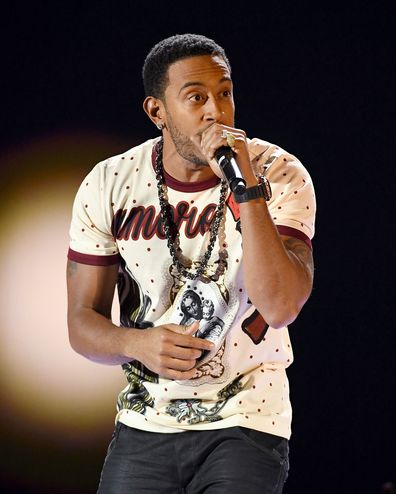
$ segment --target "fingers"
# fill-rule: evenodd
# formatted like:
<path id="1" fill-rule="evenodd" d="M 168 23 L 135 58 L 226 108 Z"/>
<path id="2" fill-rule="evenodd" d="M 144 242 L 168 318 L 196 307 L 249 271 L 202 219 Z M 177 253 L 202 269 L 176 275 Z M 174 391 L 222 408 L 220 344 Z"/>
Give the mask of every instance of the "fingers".
<path id="1" fill-rule="evenodd" d="M 164 372 L 161 376 L 162 377 L 173 380 L 188 380 L 193 379 L 197 372 L 195 368 L 194 368 L 188 371 L 178 371 L 173 369 L 169 369 Z"/>
<path id="2" fill-rule="evenodd" d="M 195 368 L 196 363 L 196 359 L 187 360 L 183 359 L 174 358 L 167 356 L 163 356 L 160 361 L 160 365 L 162 369 L 172 369 L 178 371 L 190 371 Z"/>
<path id="3" fill-rule="evenodd" d="M 214 345 L 211 341 L 196 337 L 191 335 L 195 334 L 199 327 L 199 321 L 195 321 L 192 325 L 186 326 L 183 325 L 169 324 L 163 327 L 169 330 L 169 334 L 165 333 L 163 336 L 164 340 L 171 345 L 186 349 L 190 349 L 211 350 Z"/>
<path id="4" fill-rule="evenodd" d="M 157 356 L 155 360 L 156 372 L 162 377 L 177 380 L 187 380 L 192 378 L 196 372 L 195 367 L 204 350 L 207 351 L 213 349 L 214 345 L 211 341 L 199 338 L 193 336 L 199 328 L 199 320 L 190 325 L 185 325 L 169 324 L 162 327 L 161 336 L 156 348 Z"/>
<path id="5" fill-rule="evenodd" d="M 168 347 L 164 347 L 162 355 L 176 359 L 185 360 L 189 361 L 190 360 L 195 360 L 201 357 L 202 353 L 202 350 L 197 348 L 188 348 L 180 346 L 174 345 L 169 345 Z"/>
<path id="6" fill-rule="evenodd" d="M 195 367 L 198 359 L 202 354 L 201 350 L 183 348 L 179 347 L 171 347 L 170 349 L 165 351 L 167 353 L 157 355 L 153 362 L 153 367 L 150 369 L 158 373 L 161 377 L 170 379 L 185 380 L 190 379 L 195 375 L 196 371 Z"/>
<path id="7" fill-rule="evenodd" d="M 188 335 L 192 335 L 198 330 L 200 321 L 196 320 L 198 321 L 194 321 L 191 325 L 183 325 L 171 324 L 164 326 L 168 329 L 176 333 Z"/>
<path id="8" fill-rule="evenodd" d="M 216 151 L 222 146 L 229 146 L 236 153 L 238 153 L 242 146 L 246 146 L 246 136 L 245 131 L 219 124 L 213 124 L 202 134 L 201 147 L 206 157 L 210 160 L 214 159 Z"/>
<path id="9" fill-rule="evenodd" d="M 135 354 L 138 360 L 142 362 L 145 366 L 162 377 L 170 379 L 175 379 L 179 380 L 190 379 L 195 375 L 195 368 L 197 361 L 201 356 L 203 351 L 209 351 L 213 349 L 214 345 L 211 341 L 200 338 L 194 336 L 199 327 L 199 321 L 197 321 L 188 326 L 173 324 L 169 324 L 152 328 L 142 331 L 135 347 Z"/>
<path id="10" fill-rule="evenodd" d="M 182 360 L 173 358 L 166 356 L 159 356 L 153 363 L 151 370 L 157 373 L 160 377 L 169 379 L 178 380 L 184 380 L 191 379 L 196 373 L 196 360 Z"/>

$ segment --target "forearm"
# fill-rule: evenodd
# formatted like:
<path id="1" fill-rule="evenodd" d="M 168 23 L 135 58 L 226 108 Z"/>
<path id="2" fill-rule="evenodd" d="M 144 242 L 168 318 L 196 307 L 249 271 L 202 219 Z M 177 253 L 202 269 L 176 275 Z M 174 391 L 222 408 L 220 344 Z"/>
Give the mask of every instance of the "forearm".
<path id="1" fill-rule="evenodd" d="M 244 279 L 249 299 L 269 325 L 276 328 L 284 326 L 290 323 L 295 319 L 311 292 L 313 266 L 311 253 L 308 247 L 301 241 L 289 242 L 289 239 L 280 237 L 269 213 L 267 205 L 263 198 L 240 203 L 240 217 L 242 233 Z M 203 132 L 200 144 L 203 153 L 206 157 L 215 174 L 222 177 L 219 167 L 215 158 L 216 151 L 227 142 L 232 149 L 240 171 L 248 188 L 258 186 L 258 180 L 252 166 L 245 132 L 240 129 L 231 128 L 221 123 L 213 123 Z"/>
<path id="2" fill-rule="evenodd" d="M 267 205 L 263 198 L 240 204 L 240 215 L 242 232 L 244 277 L 247 291 L 250 300 L 270 326 L 277 328 L 291 323 L 296 317 L 310 294 L 312 285 L 311 273 L 296 255 L 286 248 L 269 213 Z"/>
<path id="3" fill-rule="evenodd" d="M 96 362 L 109 365 L 119 365 L 135 359 L 140 361 L 150 370 L 165 378 L 185 380 L 190 379 L 195 375 L 197 359 L 201 357 L 203 351 L 209 351 L 214 347 L 212 342 L 193 336 L 199 327 L 197 322 L 188 327 L 171 324 L 149 328 L 145 330 L 130 328 L 120 328 L 114 325 L 109 319 L 89 308 L 83 308 L 69 317 L 70 342 L 75 351 Z"/>
<path id="4" fill-rule="evenodd" d="M 68 313 L 69 338 L 72 348 L 78 353 L 93 361 L 104 364 L 111 365 L 119 365 L 134 359 L 129 350 L 138 344 L 134 345 L 134 340 L 138 339 L 137 332 L 140 330 L 122 328 L 114 325 L 110 319 L 90 308 L 82 307 Z"/>
<path id="5" fill-rule="evenodd" d="M 120 328 L 111 322 L 111 312 L 119 265 L 100 266 L 77 263 L 69 260 L 67 266 L 68 308 L 68 323 L 70 344 L 75 351 L 93 361 L 110 365 L 119 365 L 136 359 L 153 372 L 170 379 L 191 379 L 195 373 L 195 366 L 203 351 L 211 350 L 214 344 L 209 341 L 193 336 L 198 330 L 198 322 L 189 326 L 170 324 L 155 326 L 143 330 L 132 328 Z"/>

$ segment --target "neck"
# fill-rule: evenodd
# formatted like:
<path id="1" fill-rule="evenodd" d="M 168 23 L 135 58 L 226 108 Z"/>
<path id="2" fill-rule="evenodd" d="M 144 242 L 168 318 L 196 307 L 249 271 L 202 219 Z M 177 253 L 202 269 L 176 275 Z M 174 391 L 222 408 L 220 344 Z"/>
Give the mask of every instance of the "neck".
<path id="1" fill-rule="evenodd" d="M 208 180 L 215 175 L 211 168 L 208 164 L 196 164 L 184 158 L 178 153 L 172 140 L 164 138 L 163 153 L 163 166 L 165 171 L 172 177 L 181 182 L 196 182 Z"/>

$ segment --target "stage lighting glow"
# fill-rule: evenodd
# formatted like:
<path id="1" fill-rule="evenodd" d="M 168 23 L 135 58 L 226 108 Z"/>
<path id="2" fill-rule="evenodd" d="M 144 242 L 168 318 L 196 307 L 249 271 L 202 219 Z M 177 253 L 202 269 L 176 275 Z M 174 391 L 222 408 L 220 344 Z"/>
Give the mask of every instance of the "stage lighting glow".
<path id="1" fill-rule="evenodd" d="M 87 155 L 87 147 L 92 150 L 103 149 L 103 135 L 100 140 L 90 137 L 86 139 L 53 138 L 38 145 L 33 144 L 14 154 L 8 162 L 18 165 L 20 173 L 15 176 L 15 169 L 8 170 L 7 207 L 1 207 L 4 223 L 0 237 L 0 294 L 1 300 L 0 323 L 0 380 L 2 388 L 2 413 L 33 431 L 41 428 L 66 442 L 80 440 L 82 429 L 86 437 L 101 433 L 105 423 L 107 431 L 111 425 L 111 417 L 115 415 L 116 393 L 125 385 L 121 368 L 93 363 L 75 353 L 69 345 L 66 322 L 66 259 L 72 203 L 77 187 L 94 163 L 81 163 L 81 156 Z M 68 154 L 74 154 L 76 159 L 71 168 Z M 118 313 L 115 307 L 112 313 L 117 320 Z M 25 158 L 29 158 L 29 169 Z"/>

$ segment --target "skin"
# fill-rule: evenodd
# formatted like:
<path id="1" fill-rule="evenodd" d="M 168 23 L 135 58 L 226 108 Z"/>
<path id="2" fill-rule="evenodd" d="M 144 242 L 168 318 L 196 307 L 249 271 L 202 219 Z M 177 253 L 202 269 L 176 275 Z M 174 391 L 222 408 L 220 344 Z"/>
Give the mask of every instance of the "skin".
<path id="1" fill-rule="evenodd" d="M 219 56 L 196 56 L 176 62 L 169 67 L 168 74 L 169 83 L 162 98 L 147 97 L 142 106 L 154 124 L 162 123 L 164 144 L 163 164 L 167 172 L 179 181 L 190 182 L 206 180 L 214 175 L 222 176 L 214 157 L 215 150 L 227 143 L 221 134 L 224 129 L 232 133 L 235 138 L 234 151 L 237 163 L 248 186 L 257 185 L 257 180 L 251 168 L 245 131 L 234 127 L 234 106 L 232 81 L 226 62 Z M 117 266 L 102 267 L 79 264 L 69 261 L 67 274 L 68 292 L 68 319 L 70 343 L 76 351 L 95 361 L 108 364 L 119 364 L 136 359 L 162 377 L 181 380 L 193 378 L 196 363 L 202 352 L 212 348 L 211 342 L 193 336 L 198 329 L 199 321 L 188 327 L 172 324 L 141 330 L 119 328 L 111 323 L 111 306 L 117 278 Z M 313 263 L 311 250 L 305 243 L 292 237 L 280 236 L 269 213 L 266 201 L 262 198 L 240 204 L 241 225 L 244 249 L 244 273 L 246 288 L 250 300 L 271 327 L 280 328 L 293 322 L 311 293 L 313 278 Z"/>

